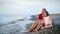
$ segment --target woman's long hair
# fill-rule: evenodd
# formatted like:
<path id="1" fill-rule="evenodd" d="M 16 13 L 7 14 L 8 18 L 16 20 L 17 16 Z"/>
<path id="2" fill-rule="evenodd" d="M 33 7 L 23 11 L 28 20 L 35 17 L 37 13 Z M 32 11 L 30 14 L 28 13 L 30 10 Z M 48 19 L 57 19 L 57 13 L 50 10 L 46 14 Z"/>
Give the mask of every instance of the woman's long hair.
<path id="1" fill-rule="evenodd" d="M 42 9 L 46 12 L 46 15 L 49 16 L 49 14 L 45 8 Z"/>

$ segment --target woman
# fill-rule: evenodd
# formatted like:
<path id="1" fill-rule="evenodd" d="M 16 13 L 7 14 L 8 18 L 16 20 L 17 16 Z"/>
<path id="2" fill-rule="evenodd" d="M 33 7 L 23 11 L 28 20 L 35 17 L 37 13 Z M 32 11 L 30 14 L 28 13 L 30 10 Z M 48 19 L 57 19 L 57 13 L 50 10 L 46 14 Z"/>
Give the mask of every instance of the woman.
<path id="1" fill-rule="evenodd" d="M 32 24 L 33 25 L 29 28 L 29 32 L 34 31 L 39 29 L 41 24 L 40 22 L 44 21 L 43 20 L 43 18 L 42 13 L 38 15 L 38 21 Z"/>
<path id="2" fill-rule="evenodd" d="M 49 15 L 49 14 L 44 7 L 42 10 L 42 14 L 43 18 L 42 19 L 40 18 L 41 19 L 37 22 L 33 23 L 29 30 L 30 33 L 32 30 L 33 30 L 37 32 L 40 28 L 41 29 L 52 27 L 52 20 Z M 41 18 L 41 15 L 40 16 Z"/>
<path id="3" fill-rule="evenodd" d="M 47 28 L 54 26 L 52 24 L 52 20 L 50 16 L 49 15 L 49 14 L 45 8 L 43 8 L 42 13 L 43 11 L 44 21 L 45 26 L 44 27 L 40 27 L 42 28 L 40 29 Z"/>

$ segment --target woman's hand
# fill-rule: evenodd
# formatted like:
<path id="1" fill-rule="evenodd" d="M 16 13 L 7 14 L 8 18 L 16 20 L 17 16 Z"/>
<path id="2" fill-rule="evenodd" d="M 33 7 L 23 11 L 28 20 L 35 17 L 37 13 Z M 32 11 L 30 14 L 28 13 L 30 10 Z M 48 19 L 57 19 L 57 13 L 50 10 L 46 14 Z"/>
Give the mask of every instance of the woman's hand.
<path id="1" fill-rule="evenodd" d="M 44 27 L 47 28 L 52 27 L 52 25 L 50 24 L 48 24 Z"/>

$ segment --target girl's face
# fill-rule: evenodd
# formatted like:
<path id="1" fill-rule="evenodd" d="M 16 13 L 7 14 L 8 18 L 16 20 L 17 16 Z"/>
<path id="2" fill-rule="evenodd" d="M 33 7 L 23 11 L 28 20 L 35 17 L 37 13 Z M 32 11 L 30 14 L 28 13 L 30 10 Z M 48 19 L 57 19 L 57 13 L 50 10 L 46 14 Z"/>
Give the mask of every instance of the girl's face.
<path id="1" fill-rule="evenodd" d="M 45 18 L 46 14 L 45 10 L 42 10 L 42 14 Z"/>

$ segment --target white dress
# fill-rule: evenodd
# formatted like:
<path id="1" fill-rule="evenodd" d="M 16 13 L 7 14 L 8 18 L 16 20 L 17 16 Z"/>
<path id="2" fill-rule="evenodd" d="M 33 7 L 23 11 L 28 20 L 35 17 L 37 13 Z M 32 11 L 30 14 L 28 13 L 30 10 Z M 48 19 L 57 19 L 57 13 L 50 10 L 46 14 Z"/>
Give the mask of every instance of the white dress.
<path id="1" fill-rule="evenodd" d="M 52 20 L 50 16 L 46 17 L 44 17 L 45 23 L 45 27 L 52 27 Z"/>

